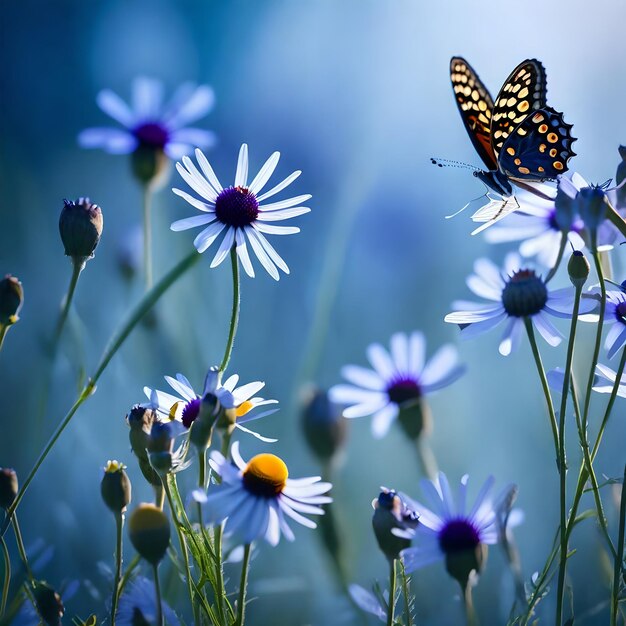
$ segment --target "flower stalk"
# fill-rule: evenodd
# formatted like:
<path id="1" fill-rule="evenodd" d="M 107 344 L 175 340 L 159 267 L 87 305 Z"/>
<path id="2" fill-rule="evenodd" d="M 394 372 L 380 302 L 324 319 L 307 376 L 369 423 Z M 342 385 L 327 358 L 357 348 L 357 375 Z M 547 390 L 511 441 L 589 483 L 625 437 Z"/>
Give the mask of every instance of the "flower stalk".
<path id="1" fill-rule="evenodd" d="M 237 611 L 236 626 L 243 626 L 245 618 L 245 610 L 247 586 L 251 551 L 251 544 L 247 543 L 244 548 L 244 554 L 241 575 L 237 605 Z"/>

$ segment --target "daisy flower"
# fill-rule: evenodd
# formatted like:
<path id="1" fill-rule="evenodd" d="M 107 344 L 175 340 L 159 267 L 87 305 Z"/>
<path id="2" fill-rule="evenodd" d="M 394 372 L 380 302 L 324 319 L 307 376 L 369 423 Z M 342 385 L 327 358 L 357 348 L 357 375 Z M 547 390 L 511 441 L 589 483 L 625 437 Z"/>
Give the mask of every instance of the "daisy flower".
<path id="1" fill-rule="evenodd" d="M 321 482 L 320 476 L 290 480 L 287 465 L 277 456 L 265 453 L 256 455 L 246 463 L 240 455 L 238 441 L 230 449 L 235 466 L 217 451 L 211 453 L 210 466 L 222 479 L 221 484 L 211 486 L 207 494 L 200 491 L 193 492 L 196 500 L 203 503 L 208 519 L 216 524 L 226 520 L 225 531 L 247 544 L 263 537 L 272 546 L 277 545 L 282 534 L 290 541 L 294 540 L 293 532 L 287 522 L 287 517 L 309 528 L 316 528 L 316 524 L 301 513 L 320 515 L 325 513 L 319 505 L 330 503 L 333 499 L 325 495 L 332 487 L 331 483 Z"/>
<path id="2" fill-rule="evenodd" d="M 458 353 L 452 345 L 443 345 L 428 362 L 425 358 L 426 350 L 425 336 L 420 332 L 416 331 L 409 335 L 402 333 L 396 333 L 391 337 L 389 353 L 380 343 L 371 344 L 367 349 L 367 357 L 373 369 L 352 365 L 344 366 L 341 371 L 342 375 L 350 384 L 346 385 L 342 384 L 332 387 L 329 392 L 331 401 L 350 406 L 342 411 L 345 418 L 373 416 L 372 431 L 375 437 L 380 438 L 386 434 L 392 422 L 399 416 L 401 408 L 415 403 L 428 394 L 448 386 L 458 379 L 465 372 L 465 367 L 458 364 Z"/>
<path id="3" fill-rule="evenodd" d="M 120 626 L 133 626 L 137 624 L 149 624 L 156 623 L 157 613 L 157 602 L 154 583 L 148 579 L 140 576 L 130 583 L 127 589 L 120 598 L 116 616 L 116 623 Z M 171 626 L 178 626 L 180 623 L 175 612 L 162 600 L 162 611 L 165 623 Z"/>
<path id="4" fill-rule="evenodd" d="M 521 258 L 515 252 L 506 256 L 502 271 L 488 259 L 478 259 L 474 265 L 474 273 L 467 278 L 467 285 L 475 294 L 490 301 L 481 303 L 458 301 L 452 304 L 455 310 L 444 318 L 446 322 L 460 325 L 462 338 L 475 337 L 492 329 L 506 320 L 505 331 L 498 351 L 506 357 L 518 348 L 524 329 L 524 320 L 529 317 L 534 326 L 550 346 L 557 346 L 561 341 L 563 336 L 550 320 L 549 315 L 561 318 L 571 318 L 574 303 L 575 291 L 573 287 L 550 291 L 544 280 L 531 269 L 522 266 Z M 596 307 L 596 300 L 582 299 L 579 308 L 581 314 L 588 313 Z"/>
<path id="5" fill-rule="evenodd" d="M 84 148 L 99 148 L 113 154 L 128 154 L 141 147 L 164 151 L 167 156 L 175 160 L 189 153 L 196 147 L 210 148 L 215 142 L 215 135 L 211 131 L 185 126 L 205 116 L 212 109 L 214 102 L 214 92 L 209 86 L 186 83 L 180 86 L 166 105 L 163 101 L 163 85 L 160 81 L 144 77 L 136 77 L 132 84 L 131 106 L 127 105 L 121 98 L 109 89 L 102 90 L 97 97 L 97 103 L 101 110 L 120 124 L 124 128 L 113 128 L 107 127 L 89 128 L 81 132 L 78 137 L 79 144 Z"/>
<path id="6" fill-rule="evenodd" d="M 207 375 L 205 382 L 204 391 L 202 395 L 196 393 L 186 377 L 179 373 L 173 378 L 169 376 L 164 377 L 167 383 L 179 395 L 173 395 L 167 392 L 144 387 L 144 392 L 150 401 L 146 405 L 168 417 L 180 420 L 185 427 L 189 428 L 199 414 L 203 396 L 210 392 L 216 396 L 223 407 L 235 409 L 237 418 L 235 427 L 265 442 L 275 442 L 275 439 L 269 439 L 241 425 L 274 413 L 279 409 L 275 408 L 258 412 L 256 408 L 273 404 L 279 404 L 277 400 L 258 397 L 254 395 L 265 386 L 264 382 L 256 381 L 237 387 L 239 376 L 235 374 L 231 376 L 223 383 L 218 383 L 215 369 L 211 369 Z"/>
<path id="7" fill-rule="evenodd" d="M 468 511 L 466 507 L 468 475 L 462 477 L 457 495 L 454 497 L 446 476 L 441 471 L 435 481 L 424 479 L 420 481 L 421 491 L 426 496 L 429 507 L 402 495 L 402 498 L 410 509 L 416 512 L 420 522 L 414 530 L 394 530 L 394 534 L 416 538 L 420 545 L 406 549 L 400 552 L 408 573 L 438 561 L 445 560 L 447 572 L 464 585 L 473 570 L 479 573 L 483 566 L 486 553 L 486 546 L 497 543 L 499 535 L 496 507 L 490 493 L 494 483 L 494 478 L 490 476 L 482 486 L 472 507 Z"/>
<path id="8" fill-rule="evenodd" d="M 205 227 L 193 241 L 199 253 L 203 253 L 223 234 L 221 243 L 211 263 L 212 268 L 222 263 L 234 246 L 245 271 L 251 277 L 255 276 L 248 249 L 248 243 L 262 265 L 275 280 L 279 280 L 278 268 L 288 275 L 289 268 L 264 235 L 286 235 L 298 233 L 301 229 L 291 226 L 276 225 L 272 223 L 292 218 L 307 213 L 310 209 L 300 205 L 311 198 L 309 194 L 301 195 L 267 204 L 263 202 L 283 190 L 300 175 L 302 171 L 296 171 L 265 193 L 260 194 L 278 164 L 280 153 L 275 151 L 252 180 L 248 183 L 248 146 L 243 144 L 240 151 L 233 185 L 223 188 L 204 154 L 199 149 L 195 152 L 202 174 L 188 157 L 183 157 L 182 162 L 176 164 L 177 170 L 185 181 L 202 199 L 197 198 L 175 187 L 173 191 L 203 214 L 175 221 L 171 226 L 172 231 L 182 231 L 201 226 Z"/>

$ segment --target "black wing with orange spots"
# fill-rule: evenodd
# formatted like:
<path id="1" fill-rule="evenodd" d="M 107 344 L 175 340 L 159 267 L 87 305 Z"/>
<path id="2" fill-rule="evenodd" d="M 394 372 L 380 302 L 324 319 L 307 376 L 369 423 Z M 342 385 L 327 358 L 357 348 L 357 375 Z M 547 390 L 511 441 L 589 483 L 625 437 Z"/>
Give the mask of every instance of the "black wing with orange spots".
<path id="1" fill-rule="evenodd" d="M 489 170 L 494 170 L 498 168 L 496 156 L 492 147 L 491 130 L 492 113 L 494 105 L 492 97 L 476 73 L 465 59 L 458 57 L 452 57 L 450 64 L 450 76 L 456 102 L 465 127 L 476 150 Z"/>
<path id="2" fill-rule="evenodd" d="M 495 101 L 491 123 L 491 146 L 497 160 L 507 139 L 516 128 L 521 125 L 530 114 L 546 106 L 547 83 L 545 70 L 541 62 L 535 59 L 530 59 L 522 62 L 513 70 L 503 85 Z"/>
<path id="3" fill-rule="evenodd" d="M 572 143 L 577 140 L 571 134 L 572 126 L 564 122 L 563 114 L 550 107 L 546 106 L 526 117 L 506 139 L 499 157 L 499 164 L 503 172 L 512 180 L 540 181 L 554 178 L 568 169 L 568 162 L 575 154 L 572 149 Z"/>

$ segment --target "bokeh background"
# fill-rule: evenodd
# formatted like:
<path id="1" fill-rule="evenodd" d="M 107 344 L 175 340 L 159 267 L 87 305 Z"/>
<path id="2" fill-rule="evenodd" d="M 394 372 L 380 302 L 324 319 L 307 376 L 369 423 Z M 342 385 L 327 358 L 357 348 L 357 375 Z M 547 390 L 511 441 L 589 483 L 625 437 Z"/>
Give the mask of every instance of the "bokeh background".
<path id="1" fill-rule="evenodd" d="M 97 92 L 106 86 L 128 99 L 132 78 L 142 74 L 162 79 L 170 91 L 187 79 L 212 85 L 218 98 L 214 111 L 197 125 L 215 130 L 220 141 L 208 156 L 222 180 L 232 178 L 239 144 L 249 142 L 252 172 L 276 149 L 283 155 L 275 178 L 303 169 L 293 193 L 313 193 L 312 212 L 296 220 L 303 232 L 276 243 L 293 272 L 277 284 L 261 271 L 256 279 L 243 278 L 241 324 L 230 369 L 246 380 L 265 379 L 267 396 L 281 400 L 281 412 L 255 425 L 261 433 L 281 439 L 272 449 L 286 460 L 294 477 L 320 471 L 301 435 L 298 400 L 301 383 L 335 384 L 343 363 L 365 364 L 365 347 L 373 341 L 387 342 L 393 331 L 421 329 L 428 335 L 430 353 L 443 342 L 458 340 L 458 329 L 442 322 L 452 299 L 469 296 L 464 280 L 478 255 L 500 260 L 506 251 L 468 233 L 473 229 L 467 212 L 450 221 L 444 218 L 484 191 L 468 170 L 433 168 L 430 155 L 480 164 L 462 126 L 449 86 L 448 59 L 463 54 L 494 93 L 513 67 L 524 58 L 538 57 L 548 70 L 549 103 L 563 111 L 577 135 L 575 169 L 599 183 L 614 175 L 620 142 L 625 142 L 623 51 L 624 6 L 619 2 L 558 2 L 530 5 L 486 1 L 422 3 L 409 0 L 271 1 L 78 0 L 61 2 L 25 0 L 3 4 L 0 14 L 0 183 L 1 193 L 0 270 L 21 278 L 27 296 L 20 323 L 10 332 L 0 358 L 0 462 L 26 476 L 43 443 L 74 400 L 80 375 L 92 370 L 110 334 L 141 295 L 141 275 L 129 280 L 120 272 L 120 260 L 140 222 L 140 194 L 126 158 L 79 149 L 75 138 L 82 128 L 110 124 L 94 103 Z M 207 366 L 220 361 L 227 330 L 231 293 L 228 263 L 212 271 L 207 257 L 159 302 L 157 328 L 139 327 L 102 377 L 97 394 L 83 406 L 31 487 L 20 511 L 26 544 L 52 546 L 55 554 L 40 574 L 57 586 L 81 580 L 80 590 L 67 602 L 67 617 L 101 611 L 109 588 L 98 563 L 112 564 L 114 524 L 98 495 L 102 467 L 110 457 L 127 462 L 134 482 L 134 502 L 150 497 L 130 453 L 124 416 L 134 402 L 143 401 L 142 386 L 163 386 L 162 375 L 181 371 L 200 386 Z M 497 333 L 459 346 L 469 374 L 431 400 L 436 422 L 431 443 L 440 465 L 455 482 L 468 471 L 476 488 L 488 474 L 518 483 L 526 522 L 516 531 L 526 578 L 542 566 L 558 522 L 558 484 L 547 417 L 528 347 L 507 359 L 499 356 Z M 371 532 L 371 501 L 383 484 L 419 497 L 419 470 L 413 449 L 396 428 L 382 441 L 373 440 L 368 418 L 352 421 L 344 463 L 336 473 L 334 495 L 352 580 L 368 588 L 373 579 L 386 580 L 387 567 Z M 296 543 L 261 548 L 251 574 L 250 624 L 341 624 L 358 623 L 336 584 L 317 533 L 298 528 Z M 57 233 L 62 198 L 88 195 L 104 209 L 105 228 L 101 244 L 80 280 L 73 313 L 54 370 L 48 408 L 42 421 L 38 416 L 48 365 L 45 352 L 71 272 Z M 591 522 L 573 537 L 579 550 L 570 563 L 579 624 L 606 624 L 606 583 L 599 535 Z M 455 583 L 436 565 L 415 575 L 419 624 L 460 624 L 461 607 Z M 154 200 L 155 273 L 160 276 L 190 249 L 193 235 L 168 231 L 171 221 L 194 213 L 166 187 Z M 484 624 L 503 624 L 512 600 L 512 585 L 499 550 L 492 548 L 488 566 L 474 597 Z M 596 469 L 610 477 L 622 473 L 625 437 L 624 406 L 618 401 Z M 548 367 L 564 362 L 564 351 L 542 345 Z M 242 451 L 246 457 L 262 449 L 258 441 L 241 435 Z M 607 490 L 606 511 L 614 528 L 617 513 Z M 550 597 L 540 606 L 550 624 L 553 609 Z M 594 429 L 603 403 L 594 401 Z"/>

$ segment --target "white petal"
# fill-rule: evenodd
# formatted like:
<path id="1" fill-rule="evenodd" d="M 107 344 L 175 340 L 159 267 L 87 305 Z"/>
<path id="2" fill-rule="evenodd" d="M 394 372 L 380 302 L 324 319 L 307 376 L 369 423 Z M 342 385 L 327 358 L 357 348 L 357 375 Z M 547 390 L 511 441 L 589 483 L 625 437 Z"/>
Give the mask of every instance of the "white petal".
<path id="1" fill-rule="evenodd" d="M 298 170 L 294 172 L 274 187 L 268 191 L 261 195 L 257 197 L 259 203 L 268 198 L 280 192 L 300 176 L 302 172 Z"/>
<path id="2" fill-rule="evenodd" d="M 341 368 L 341 373 L 344 378 L 353 384 L 370 390 L 381 391 L 385 389 L 385 381 L 375 372 L 369 369 L 353 365 L 348 365 Z"/>
<path id="3" fill-rule="evenodd" d="M 265 205 L 259 205 L 259 211 L 264 213 L 278 210 L 295 206 L 310 199 L 312 197 L 310 193 L 294 197 L 273 203 Z"/>
<path id="4" fill-rule="evenodd" d="M 243 232 L 240 228 L 236 228 L 235 231 L 236 251 L 239 258 L 246 273 L 249 277 L 254 278 L 255 276 L 254 270 L 249 255 L 245 239 Z"/>
<path id="5" fill-rule="evenodd" d="M 280 277 L 278 271 L 262 246 L 255 237 L 256 233 L 250 226 L 244 227 L 244 229 L 250 243 L 257 257 L 263 266 L 273 279 L 274 278 L 277 282 Z"/>
<path id="6" fill-rule="evenodd" d="M 136 122 L 135 116 L 127 105 L 119 96 L 109 89 L 105 89 L 98 94 L 96 99 L 97 103 L 101 110 L 127 128 L 132 128 Z"/>
<path id="7" fill-rule="evenodd" d="M 112 154 L 128 154 L 135 150 L 138 144 L 136 138 L 130 133 L 125 130 L 114 128 L 90 128 L 81 132 L 78 137 L 78 142 L 81 147 L 89 149 L 98 148 L 102 149 Z"/>
<path id="8" fill-rule="evenodd" d="M 214 213 L 215 211 L 214 206 L 201 201 L 195 198 L 186 192 L 176 188 L 171 189 L 175 194 L 182 198 L 200 211 Z"/>
<path id="9" fill-rule="evenodd" d="M 215 219 L 214 215 L 198 215 L 191 217 L 182 219 L 176 221 L 171 224 L 170 229 L 175 232 L 179 232 L 207 224 L 212 223 Z"/>
<path id="10" fill-rule="evenodd" d="M 239 153 L 234 185 L 236 187 L 245 187 L 247 182 L 248 172 L 248 146 L 244 143 L 241 147 Z"/>
<path id="11" fill-rule="evenodd" d="M 217 193 L 220 193 L 223 189 L 215 173 L 203 152 L 199 149 L 195 149 L 195 154 L 199 165 L 207 179 L 210 185 L 215 189 Z"/>
<path id="12" fill-rule="evenodd" d="M 378 373 L 382 379 L 387 381 L 394 375 L 395 371 L 394 365 L 388 353 L 383 346 L 377 343 L 374 343 L 367 347 L 367 357 L 373 367 Z"/>
<path id="13" fill-rule="evenodd" d="M 191 96 L 187 98 L 181 103 L 175 103 L 175 107 L 170 110 L 168 118 L 169 125 L 173 128 L 179 128 L 195 121 L 205 116 L 212 108 L 215 100 L 214 91 L 207 85 L 201 85 L 195 89 Z"/>
<path id="14" fill-rule="evenodd" d="M 266 213 L 260 211 L 257 217 L 257 221 L 265 222 L 280 221 L 300 216 L 311 211 L 311 209 L 307 207 L 298 207 L 294 208 L 284 209 Z"/>
<path id="15" fill-rule="evenodd" d="M 268 159 L 262 167 L 257 175 L 253 180 L 248 187 L 249 191 L 256 195 L 265 185 L 275 170 L 277 166 L 280 156 L 280 152 L 275 151 Z"/>
<path id="16" fill-rule="evenodd" d="M 276 251 L 266 238 L 261 233 L 256 231 L 252 228 L 248 228 L 248 235 L 249 237 L 253 236 L 257 238 L 260 243 L 263 247 L 274 264 L 284 272 L 289 275 L 289 269 L 285 262 Z"/>
<path id="17" fill-rule="evenodd" d="M 224 237 L 212 261 L 210 267 L 212 268 L 216 267 L 221 264 L 228 255 L 230 251 L 233 246 L 235 234 L 236 229 L 232 227 L 228 227 Z"/>
<path id="18" fill-rule="evenodd" d="M 201 254 L 208 249 L 226 226 L 226 225 L 218 221 L 212 223 L 206 228 L 198 234 L 194 241 L 194 245 Z"/>
<path id="19" fill-rule="evenodd" d="M 386 435 L 392 422 L 395 420 L 398 414 L 398 405 L 390 403 L 384 407 L 374 415 L 372 422 L 372 433 L 375 438 L 380 439 Z"/>
<path id="20" fill-rule="evenodd" d="M 279 226 L 271 224 L 265 224 L 257 220 L 253 225 L 254 228 L 260 232 L 268 234 L 281 235 L 287 235 L 296 234 L 300 232 L 300 228 L 296 227 L 283 226 Z"/>
<path id="21" fill-rule="evenodd" d="M 155 121 L 160 117 L 163 92 L 163 85 L 161 81 L 141 76 L 134 79 L 132 85 L 132 105 L 136 120 Z"/>
<path id="22" fill-rule="evenodd" d="M 195 189 L 201 195 L 210 201 L 215 202 L 217 198 L 217 193 L 215 190 L 196 167 L 190 157 L 184 155 L 182 162 L 186 168 L 196 185 Z M 194 186 L 190 184 L 190 186 Z"/>

